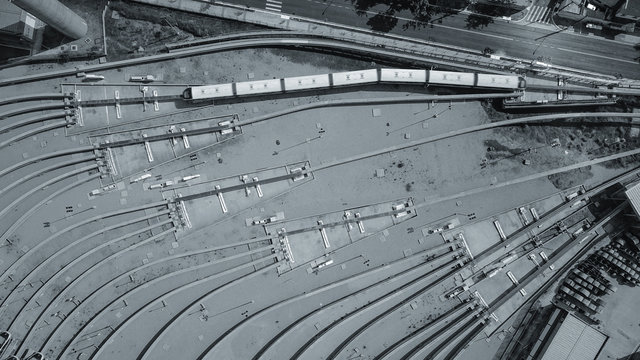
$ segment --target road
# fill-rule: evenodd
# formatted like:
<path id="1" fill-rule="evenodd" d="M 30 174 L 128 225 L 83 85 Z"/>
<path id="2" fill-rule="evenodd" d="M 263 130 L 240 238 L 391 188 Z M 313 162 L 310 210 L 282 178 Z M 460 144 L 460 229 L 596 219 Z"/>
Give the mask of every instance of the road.
<path id="1" fill-rule="evenodd" d="M 412 16 L 407 13 L 400 13 L 398 22 L 390 33 L 478 50 L 488 47 L 500 54 L 526 59 L 535 59 L 539 57 L 550 58 L 553 64 L 613 75 L 620 73 L 625 77 L 638 78 L 640 73 L 639 51 L 629 44 L 555 30 L 550 25 L 544 28 L 530 25 L 525 22 L 520 23 L 510 22 L 498 19 L 486 27 L 478 29 L 466 29 L 467 14 L 452 15 L 441 18 L 436 17 L 436 23 L 417 29 L 403 27 Z M 345 0 L 283 0 L 280 8 L 282 13 L 294 15 L 367 29 L 372 29 L 366 22 L 378 12 L 369 10 L 365 15 L 357 15 L 351 1 Z M 226 2 L 258 9 L 264 9 L 268 7 L 271 12 L 278 8 L 267 4 L 280 3 L 275 0 L 234 0 Z"/>

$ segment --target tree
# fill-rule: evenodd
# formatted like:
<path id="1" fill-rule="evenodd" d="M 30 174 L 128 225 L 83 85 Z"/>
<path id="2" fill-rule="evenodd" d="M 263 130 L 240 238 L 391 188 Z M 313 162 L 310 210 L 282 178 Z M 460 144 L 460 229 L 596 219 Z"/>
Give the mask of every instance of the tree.
<path id="1" fill-rule="evenodd" d="M 466 19 L 466 23 L 465 27 L 468 29 L 475 29 L 485 27 L 494 22 L 492 17 L 476 14 L 470 14 Z"/>
<path id="2" fill-rule="evenodd" d="M 398 18 L 388 14 L 388 10 L 384 12 L 380 12 L 374 16 L 369 19 L 367 23 L 371 28 L 373 30 L 383 32 L 390 32 L 397 24 Z"/>
<path id="3" fill-rule="evenodd" d="M 367 22 L 374 30 L 381 29 L 387 29 L 388 32 L 395 27 L 398 21 L 395 15 L 400 12 L 405 11 L 409 11 L 412 16 L 412 20 L 402 26 L 404 29 L 411 28 L 418 28 L 423 26 L 427 26 L 434 16 L 438 14 L 456 14 L 470 4 L 470 0 L 351 0 L 357 12 L 361 16 L 366 16 L 367 12 L 377 6 L 384 5 L 386 9 L 380 11 Z M 512 0 L 502 0 L 506 2 Z M 392 18 L 396 20 L 388 19 Z"/>

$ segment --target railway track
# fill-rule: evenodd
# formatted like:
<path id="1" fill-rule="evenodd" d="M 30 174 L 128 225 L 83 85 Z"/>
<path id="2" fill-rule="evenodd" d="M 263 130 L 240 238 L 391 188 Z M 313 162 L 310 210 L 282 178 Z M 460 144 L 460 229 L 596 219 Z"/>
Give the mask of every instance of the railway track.
<path id="1" fill-rule="evenodd" d="M 61 255 L 68 255 L 70 250 L 77 247 L 82 243 L 99 235 L 103 235 L 113 230 L 153 219 L 157 217 L 162 217 L 168 215 L 170 211 L 165 211 L 160 213 L 131 219 L 114 225 L 110 225 L 86 235 L 64 247 L 48 257 L 26 275 L 14 288 L 4 302 L 10 303 L 11 297 L 15 294 L 15 290 L 32 282 L 36 277 L 40 277 L 44 274 L 52 274 L 49 278 L 44 280 L 40 279 L 42 285 L 33 288 L 34 293 L 18 311 L 13 311 L 19 315 L 34 299 L 35 293 L 44 294 L 43 288 L 45 289 L 58 279 L 63 274 L 84 259 L 99 251 L 130 237 L 136 236 L 152 230 L 160 226 L 171 223 L 171 219 L 161 221 L 126 234 L 120 237 L 106 241 L 99 245 L 74 257 L 72 261 L 57 267 L 57 270 L 44 271 L 47 266 L 51 266 L 56 260 L 60 261 Z M 10 328 L 15 324 L 17 317 L 13 317 L 9 325 Z M 4 319 L 10 318 L 12 316 L 0 312 Z M 144 240 L 133 245 L 139 246 L 144 244 Z M 125 249 L 133 249 L 137 246 L 130 246 Z M 24 297 L 26 296 L 22 291 L 19 296 Z M 33 330 L 32 326 L 29 331 Z"/>
<path id="2" fill-rule="evenodd" d="M 305 322 L 310 322 L 317 318 L 327 319 L 326 315 L 322 315 L 338 306 L 342 307 L 347 300 L 354 299 L 359 296 L 365 296 L 367 292 L 382 286 L 388 285 L 401 280 L 404 276 L 411 275 L 417 271 L 423 271 L 425 266 L 432 264 L 436 261 L 451 255 L 451 253 L 447 253 L 435 256 L 435 258 L 424 252 L 437 250 L 435 249 L 429 249 L 417 254 L 428 259 L 426 261 L 367 286 L 355 292 L 347 294 L 329 303 L 298 318 L 273 337 L 256 352 L 252 359 L 257 360 L 264 357 L 269 358 L 269 355 L 264 355 L 270 353 L 272 358 L 285 355 L 282 343 L 292 335 L 300 337 L 304 330 Z M 215 345 L 213 344 L 198 358 L 212 357 L 212 350 Z M 223 337 L 230 337 L 232 331 L 237 331 L 242 324 L 238 324 L 226 332 Z M 261 310 L 253 316 L 258 316 L 267 311 L 274 311 L 273 306 Z M 408 280 L 404 280 L 406 284 L 416 280 L 416 278 Z M 219 343 L 220 340 L 216 340 L 215 344 Z M 417 277 L 421 279 L 424 275 Z M 312 327 L 307 328 L 312 330 Z"/>
<path id="3" fill-rule="evenodd" d="M 519 284 L 512 287 L 491 303 L 486 311 L 489 314 L 497 310 L 497 309 L 519 293 L 519 291 L 536 278 L 541 275 L 547 266 L 542 266 L 527 274 L 526 277 L 519 279 Z M 453 348 L 452 353 L 447 354 L 446 358 L 457 355 L 456 353 L 460 351 L 461 346 L 466 345 L 463 339 L 469 339 L 470 335 L 478 334 L 488 323 L 476 324 L 479 319 L 471 319 L 462 326 L 463 332 L 471 328 L 474 324 L 476 325 L 468 336 L 464 337 L 457 346 Z M 563 268 L 572 266 L 580 258 L 602 239 L 607 235 L 602 235 L 592 240 L 573 256 L 563 264 Z M 567 241 L 549 257 L 550 262 L 555 262 L 579 243 L 569 236 Z M 451 335 L 446 341 L 440 344 L 425 357 L 434 360 L 442 351 L 459 337 L 460 328 L 456 333 Z M 598 221 L 594 228 L 598 227 L 609 220 L 612 216 L 620 213 L 627 204 L 622 204 Z M 553 277 L 544 282 L 546 284 L 552 282 Z M 559 270 L 555 275 L 561 274 Z"/>
<path id="4" fill-rule="evenodd" d="M 219 346 L 223 341 L 227 341 L 233 333 L 241 331 L 245 326 L 251 326 L 252 321 L 257 321 L 262 318 L 279 310 L 303 300 L 310 299 L 314 296 L 336 288 L 349 282 L 353 282 L 386 270 L 392 267 L 419 257 L 423 257 L 442 249 L 442 246 L 425 250 L 415 254 L 408 258 L 404 259 L 400 259 L 388 264 L 369 270 L 354 275 L 317 288 L 306 293 L 294 296 L 263 308 L 227 330 L 213 341 L 197 359 L 203 359 L 216 356 L 212 354 L 216 346 Z M 295 328 L 298 324 L 312 316 L 316 315 L 329 309 L 334 305 L 338 305 L 345 299 L 356 296 L 350 293 L 333 301 L 318 309 L 310 312 L 296 320 L 270 341 L 259 350 L 258 354 L 268 349 L 270 343 L 274 343 L 283 337 L 289 331 Z M 423 268 L 427 265 L 431 265 L 433 260 L 420 264 L 400 273 L 376 282 L 357 291 L 356 294 L 381 284 L 385 284 L 394 281 L 397 277 Z M 449 255 L 451 253 L 445 253 L 442 257 Z M 254 358 L 259 357 L 256 354 Z"/>
<path id="5" fill-rule="evenodd" d="M 403 347 L 407 346 L 407 342 L 414 341 L 422 336 L 427 335 L 429 336 L 414 348 L 421 347 L 428 343 L 429 343 L 442 333 L 439 329 L 432 333 L 428 333 L 435 327 L 442 325 L 442 322 L 456 323 L 468 315 L 466 311 L 460 314 L 460 310 L 467 308 L 476 303 L 474 302 L 462 302 L 438 317 L 431 322 L 426 324 L 397 341 L 391 345 L 374 357 L 374 360 L 392 359 L 394 356 L 398 356 Z M 457 314 L 459 315 L 451 319 L 451 316 Z"/>
<path id="6" fill-rule="evenodd" d="M 56 282 L 58 282 L 65 273 L 73 269 L 73 271 L 81 271 L 75 265 L 91 257 L 100 250 L 112 243 L 111 241 L 122 240 L 121 238 L 116 238 L 90 251 L 71 262 L 67 264 L 56 272 L 43 284 L 41 288 L 46 288 L 47 292 L 47 296 L 53 296 L 49 303 L 42 309 L 35 319 L 34 326 L 26 331 L 26 333 L 20 341 L 19 346 L 21 350 L 32 343 L 38 343 L 44 337 L 45 339 L 41 347 L 44 351 L 50 343 L 57 335 L 54 335 L 58 329 L 63 329 L 63 324 L 68 325 L 71 323 L 64 320 L 57 324 L 54 332 L 47 335 L 42 331 L 38 331 L 39 328 L 35 325 L 42 323 L 47 312 L 59 305 L 62 298 L 68 294 L 69 290 L 78 284 L 99 271 L 100 267 L 107 263 L 108 259 L 114 258 L 106 258 L 91 266 L 86 272 L 74 279 L 71 283 L 67 285 L 57 294 L 52 290 Z M 166 293 L 143 305 L 139 310 L 140 312 L 130 316 L 116 329 L 112 333 L 108 334 L 104 340 L 102 340 L 100 348 L 96 353 L 91 356 L 94 358 L 105 354 L 103 348 L 109 343 L 109 339 L 114 339 L 120 334 L 126 333 L 125 331 L 128 325 L 137 322 L 138 316 L 142 317 L 144 311 L 158 304 L 158 300 L 168 294 Z M 151 357 L 153 350 L 157 348 L 159 339 L 166 335 L 174 325 L 178 321 L 184 316 L 185 312 L 191 308 L 186 307 L 181 309 L 181 312 L 164 325 L 161 330 L 156 333 L 150 343 L 147 344 L 139 357 L 144 358 Z M 10 319 L 11 323 L 10 327 L 13 326 L 12 331 L 16 327 L 18 323 L 26 319 L 31 319 L 33 314 L 25 311 L 29 307 L 34 306 L 35 295 L 41 289 L 37 289 L 33 293 L 22 307 L 16 311 L 3 308 L 0 304 L 0 314 L 4 315 L 3 311 L 10 312 L 16 312 L 17 316 Z M 151 98 L 138 98 L 120 99 L 114 103 L 112 100 L 96 100 L 96 103 L 86 102 L 78 102 L 82 106 L 107 105 L 117 103 L 132 103 L 140 101 L 151 101 L 155 100 L 162 101 L 169 101 L 176 100 L 181 97 L 178 95 L 170 95 L 165 99 L 161 97 Z M 170 134 L 169 134 L 140 139 L 134 139 L 111 143 L 100 144 L 97 148 L 102 149 L 107 147 L 124 146 L 143 143 L 145 141 L 162 141 L 174 137 Z M 82 151 L 67 153 L 63 153 L 50 157 L 37 157 L 42 160 L 34 160 L 32 159 L 15 164 L 9 167 L 10 170 L 4 169 L 0 172 L 0 176 L 8 174 L 17 169 L 23 166 L 29 165 L 39 161 L 53 158 L 57 156 L 63 156 L 80 153 L 91 150 L 95 150 L 97 147 L 84 147 Z M 71 160 L 62 162 L 39 170 L 26 176 L 26 179 L 32 179 L 49 171 L 57 169 L 66 166 L 78 164 L 93 159 L 92 157 L 84 157 L 81 161 Z M 216 195 L 224 191 L 243 190 L 246 186 L 243 184 L 241 185 L 233 186 L 223 189 L 211 191 L 193 195 L 189 195 L 189 198 L 183 198 L 184 201 L 193 200 L 208 196 Z M 354 337 L 348 339 L 333 350 L 329 358 L 335 358 L 349 345 L 351 341 L 360 336 L 369 328 L 366 325 L 358 330 Z M 375 156 L 390 150 L 384 149 L 375 153 L 363 154 L 361 157 L 345 159 L 341 161 L 322 166 L 317 169 L 312 170 L 317 171 L 327 168 L 363 159 L 370 156 Z M 0 147 L 5 146 L 14 141 L 18 141 L 41 131 L 46 131 L 51 129 L 54 124 L 50 124 L 37 130 L 31 130 L 27 132 L 0 143 Z M 31 272 L 16 285 L 16 288 L 24 285 L 39 276 L 39 274 L 44 267 L 35 269 Z M 204 129 L 193 130 L 183 134 L 187 135 L 192 135 L 213 132 L 222 130 L 226 128 L 218 126 Z M 18 228 L 33 211 L 36 207 L 32 207 L 29 211 L 14 224 L 10 228 L 11 231 L 7 230 L 4 235 L 10 234 Z M 273 181 L 278 181 L 287 180 L 298 174 L 290 174 L 262 180 L 258 183 L 267 183 Z M 83 183 L 97 178 L 95 174 L 87 179 L 77 181 L 64 187 L 62 192 L 56 191 L 55 195 L 59 195 L 72 188 L 69 186 Z M 100 293 L 104 294 L 108 286 L 112 286 L 116 283 L 110 281 L 108 284 L 101 285 L 100 288 L 95 290 L 96 295 Z M 251 263 L 256 266 L 265 264 L 261 261 L 267 262 L 266 258 L 276 261 L 273 257 L 266 256 Z M 0 128 L 0 133 L 18 127 L 17 125 L 8 125 Z M 195 285 L 189 284 L 179 290 L 177 288 L 168 293 L 178 294 L 185 289 Z M 104 307 L 101 312 L 84 325 L 86 326 L 99 316 L 103 316 L 108 307 Z M 19 185 L 18 180 L 12 183 L 10 188 L 6 189 L 0 190 L 0 195 L 9 190 Z M 23 200 L 33 194 L 32 190 L 21 195 L 18 199 Z M 242 276 L 226 284 L 227 288 L 233 286 L 231 283 L 235 281 L 242 281 L 247 278 Z M 62 357 L 69 348 L 71 340 L 62 351 L 58 357 Z M 278 335 L 271 340 L 276 339 L 272 344 L 277 344 L 278 339 L 282 339 L 285 333 Z M 25 124 L 37 122 L 40 120 L 32 120 L 39 118 L 35 117 L 24 121 Z M 622 116 L 627 117 L 634 116 L 625 112 L 624 115 L 618 115 L 621 113 L 604 113 L 607 114 L 619 114 L 611 116 Z M 436 136 L 426 141 L 420 143 L 422 144 L 440 139 Z M 450 342 L 444 345 L 440 350 L 445 349 L 447 345 L 459 339 L 453 338 Z M 378 318 L 368 325 L 374 326 L 382 318 Z M 479 328 L 471 326 L 467 329 L 471 329 L 470 335 Z M 0 212 L 0 217 L 7 214 L 7 208 Z M 481 129 L 470 130 L 459 134 L 468 133 L 474 131 L 481 131 Z M 119 298 L 123 300 L 125 296 L 129 296 L 132 294 L 128 292 Z M 275 264 L 265 266 L 268 272 Z M 132 270 L 126 272 L 137 271 L 145 266 L 141 266 Z M 412 144 L 397 149 L 402 149 L 414 146 L 416 144 Z M 66 252 L 69 248 L 65 248 L 59 251 L 61 254 Z M 16 296 L 12 291 L 9 295 L 13 300 Z M 152 227 L 147 227 L 140 230 L 142 233 Z M 121 279 L 123 275 L 122 273 L 113 279 Z M 264 348 L 263 353 L 269 350 L 271 345 Z M 601 114 L 593 114 L 590 116 L 608 116 Z M 208 353 L 202 353 L 201 358 L 206 357 Z M 218 294 L 221 288 L 217 288 L 214 292 Z M 80 169 L 92 170 L 88 166 Z M 448 134 L 441 138 L 449 137 L 454 135 Z M 81 337 L 79 332 L 73 338 Z M 51 181 L 56 179 L 60 180 L 64 178 L 56 177 Z M 170 223 L 167 219 L 162 225 Z M 16 205 L 16 200 L 9 205 Z M 464 343 L 465 339 L 461 339 L 460 344 Z M 49 200 L 53 197 L 49 196 L 45 200 Z M 267 247 L 259 251 L 273 248 Z M 166 235 L 170 233 L 169 232 L 160 233 Z M 84 236 L 80 239 L 87 239 L 87 236 Z M 8 297 L 3 300 L 3 304 L 8 299 Z M 162 262 L 155 262 L 156 266 Z M 4 272 L 0 277 L 6 276 Z M 247 124 L 258 121 L 254 121 L 250 122 L 246 122 Z M 396 147 L 389 151 L 397 150 Z M 83 327 L 84 331 L 89 328 Z M 101 103 L 98 101 L 105 101 L 105 103 Z M 530 121 L 541 121 L 539 119 Z M 147 287 L 151 282 L 145 284 Z M 195 302 L 189 305 L 194 306 Z M 558 114 L 553 116 L 557 118 Z M 60 125 L 57 122 L 55 126 Z M 121 253 L 117 253 L 112 256 L 114 256 Z M 338 106 L 336 105 L 327 105 L 330 106 Z M 500 125 L 503 126 L 511 126 L 509 125 Z M 40 204 L 46 203 L 41 201 Z M 447 355 L 448 358 L 452 353 Z M 48 153 L 46 156 L 52 155 Z M 5 114 L 10 113 L 5 111 Z M 139 291 L 142 291 L 142 286 Z M 541 119 L 546 121 L 548 119 Z M 19 166 L 17 164 L 24 164 Z M 51 261 L 53 263 L 53 256 Z M 69 355 L 70 351 L 66 353 Z M 413 98 L 411 101 L 415 101 Z M 97 234 L 95 232 L 91 234 Z M 131 233 L 135 235 L 136 233 Z M 211 294 L 206 295 L 210 296 Z M 335 323 L 339 324 L 340 322 Z"/>
<path id="7" fill-rule="evenodd" d="M 181 310 L 162 326 L 161 330 L 155 333 L 164 332 L 178 318 L 187 314 L 187 311 L 193 311 L 192 306 L 201 302 L 206 298 L 217 294 L 239 283 L 271 271 L 275 269 L 280 264 L 276 261 L 277 255 L 271 255 L 248 262 L 242 265 L 227 270 L 205 279 L 201 279 L 193 282 L 148 301 L 144 306 L 128 317 L 101 341 L 96 350 L 91 357 L 91 359 L 98 358 L 103 354 L 107 344 L 111 339 L 120 334 L 127 325 L 159 304 L 163 298 L 180 293 L 187 288 L 194 287 L 226 275 L 232 274 L 241 269 L 257 267 L 257 270 L 253 270 L 247 274 L 241 275 L 209 291 L 192 302 L 190 306 L 185 307 Z M 273 262 L 266 266 L 264 263 Z"/>
<path id="8" fill-rule="evenodd" d="M 256 244 L 266 245 L 268 241 L 261 239 L 234 243 L 203 249 L 190 250 L 153 261 L 130 269 L 110 279 L 95 289 L 76 307 L 68 310 L 69 316 L 59 323 L 46 337 L 41 348 L 45 350 L 52 350 L 58 347 L 55 341 L 62 341 L 66 343 L 68 339 L 61 340 L 61 333 L 66 326 L 73 327 L 72 320 L 80 323 L 81 319 L 74 319 L 72 313 L 87 313 L 92 314 L 89 320 L 83 322 L 94 321 L 99 314 L 104 313 L 108 308 L 112 308 L 118 303 L 139 293 L 151 286 L 161 288 L 163 284 L 170 284 L 170 280 L 174 279 L 180 275 L 198 271 L 203 272 L 209 267 L 213 267 L 261 252 L 270 247 L 262 247 L 251 250 L 228 254 L 222 251 L 231 250 L 236 251 L 236 247 L 240 248 Z M 203 263 L 177 269 L 155 275 L 144 282 L 125 281 L 128 279 L 146 278 L 144 271 L 152 272 L 156 267 L 165 265 L 171 262 L 169 261 L 207 254 L 214 254 Z M 92 313 L 87 307 L 101 307 Z M 124 290 L 118 289 L 125 286 Z"/>
<path id="9" fill-rule="evenodd" d="M 63 229 L 58 231 L 45 239 L 39 242 L 21 255 L 3 271 L 0 277 L 0 284 L 7 282 L 8 276 L 15 273 L 17 269 L 21 269 L 24 265 L 23 263 L 27 258 L 32 257 L 51 243 L 55 239 L 68 232 L 94 222 L 120 215 L 126 215 L 138 211 L 167 205 L 166 201 L 158 202 L 121 210 L 112 211 L 80 221 Z"/>
<path id="10" fill-rule="evenodd" d="M 434 281 L 412 293 L 406 298 L 379 314 L 372 318 L 363 325 L 359 327 L 343 340 L 339 345 L 335 347 L 327 357 L 327 359 L 334 360 L 358 337 L 365 333 L 369 329 L 377 323 L 386 318 L 404 306 L 415 300 L 449 279 L 453 275 L 459 272 L 458 265 L 459 259 L 455 259 L 437 270 L 449 270 L 444 275 L 440 275 L 437 280 Z M 294 359 L 298 359 L 302 353 L 297 353 Z M 346 318 L 341 320 L 340 322 L 346 320 L 349 316 Z M 467 260 L 466 256 L 462 261 Z M 330 327 L 333 328 L 334 324 Z"/>

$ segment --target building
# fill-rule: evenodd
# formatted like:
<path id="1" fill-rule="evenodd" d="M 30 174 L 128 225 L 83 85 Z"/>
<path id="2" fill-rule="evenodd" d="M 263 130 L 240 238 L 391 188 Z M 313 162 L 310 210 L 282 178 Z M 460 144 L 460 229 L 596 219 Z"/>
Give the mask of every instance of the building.
<path id="1" fill-rule="evenodd" d="M 0 0 L 0 42 L 3 54 L 2 58 L 6 58 L 24 55 L 29 55 L 31 51 L 32 45 L 35 39 L 36 29 L 43 27 L 45 25 L 32 15 L 7 0 Z M 6 57 L 5 54 L 14 56 Z"/>
<path id="2" fill-rule="evenodd" d="M 544 345 L 533 359 L 542 360 L 594 360 L 598 357 L 608 338 L 607 336 L 566 311 L 557 308 L 553 311 L 557 314 L 556 319 L 549 332 L 540 334 L 547 337 L 541 340 Z"/>
<path id="3" fill-rule="evenodd" d="M 633 184 L 626 187 L 625 194 L 627 200 L 631 206 L 635 214 L 636 219 L 640 219 L 640 182 Z M 628 214 L 633 216 L 634 214 Z"/>
<path id="4" fill-rule="evenodd" d="M 29 41 L 33 40 L 35 31 L 35 29 L 45 25 L 32 15 L 7 0 L 0 0 L 0 33 L 22 38 Z"/>

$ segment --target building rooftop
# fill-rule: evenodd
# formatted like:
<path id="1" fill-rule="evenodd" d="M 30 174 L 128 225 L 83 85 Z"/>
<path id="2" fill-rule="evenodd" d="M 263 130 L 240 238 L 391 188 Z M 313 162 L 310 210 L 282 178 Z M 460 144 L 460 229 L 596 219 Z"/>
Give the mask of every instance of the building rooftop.
<path id="1" fill-rule="evenodd" d="M 0 0 L 0 31 L 5 32 L 16 34 L 21 34 L 24 24 L 21 19 L 23 10 L 11 3 L 7 0 Z"/>
<path id="2" fill-rule="evenodd" d="M 640 217 L 640 182 L 638 182 L 626 190 L 625 193 L 636 215 Z"/>
<path id="3" fill-rule="evenodd" d="M 34 34 L 34 29 L 43 26 L 43 23 L 32 15 L 12 3 L 7 0 L 0 0 L 0 32 L 2 32 L 16 35 L 20 35 L 28 39 L 32 39 Z"/>
<path id="4" fill-rule="evenodd" d="M 542 360 L 592 360 L 596 358 L 608 337 L 572 315 L 568 314 L 557 331 L 541 359 Z"/>

